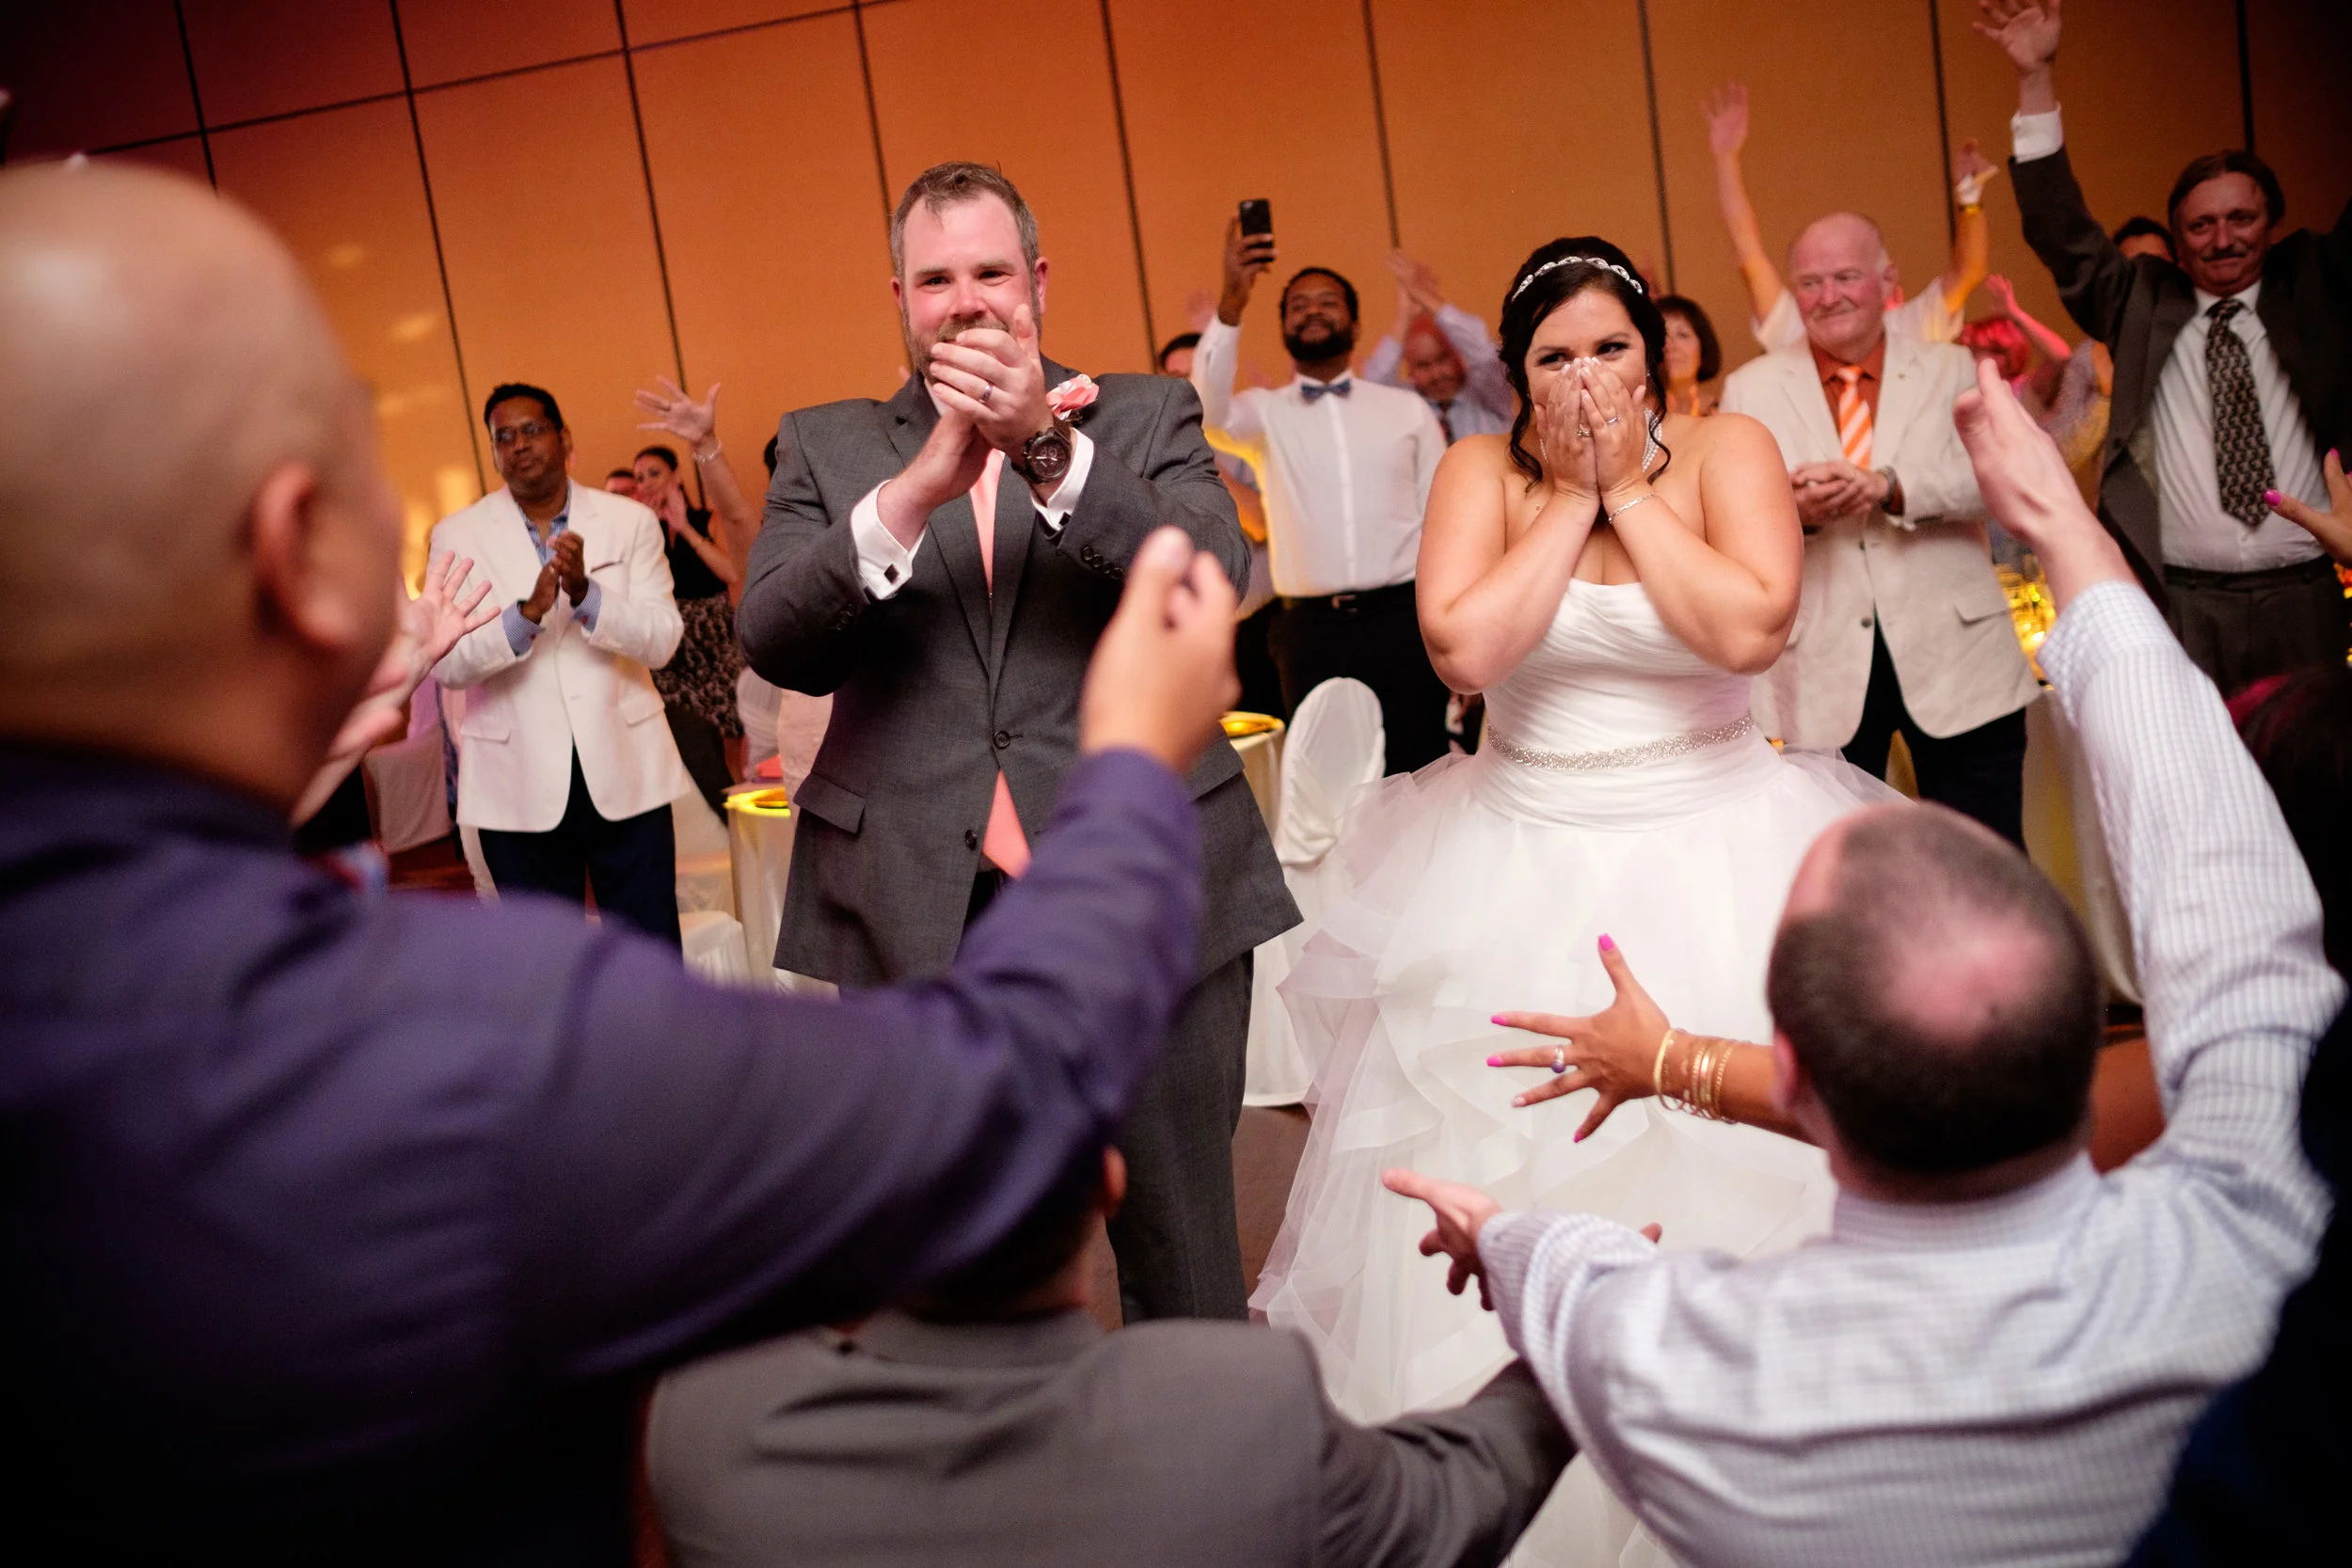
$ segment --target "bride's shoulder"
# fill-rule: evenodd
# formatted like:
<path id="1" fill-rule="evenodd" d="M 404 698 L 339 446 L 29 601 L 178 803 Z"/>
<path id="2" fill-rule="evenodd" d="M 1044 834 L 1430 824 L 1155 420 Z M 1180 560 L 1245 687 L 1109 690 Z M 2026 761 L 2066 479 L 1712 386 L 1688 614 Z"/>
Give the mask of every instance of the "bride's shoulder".
<path id="1" fill-rule="evenodd" d="M 1445 463 L 1482 472 L 1509 470 L 1513 466 L 1509 451 L 1509 437 L 1500 434 L 1476 434 L 1459 437 L 1449 446 L 1443 459 Z"/>
<path id="2" fill-rule="evenodd" d="M 1777 442 L 1766 426 L 1748 415 L 1719 411 L 1704 418 L 1685 415 L 1671 416 L 1661 435 L 1667 445 L 1678 453 L 1687 453 L 1698 467 L 1716 461 L 1740 467 L 1764 462 L 1777 472 L 1782 465 Z"/>

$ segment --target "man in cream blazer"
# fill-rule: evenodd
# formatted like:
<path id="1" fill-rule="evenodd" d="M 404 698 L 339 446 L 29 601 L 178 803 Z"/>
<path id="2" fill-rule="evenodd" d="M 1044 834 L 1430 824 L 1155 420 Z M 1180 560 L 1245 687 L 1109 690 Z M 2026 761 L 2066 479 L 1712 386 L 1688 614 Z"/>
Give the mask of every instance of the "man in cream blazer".
<path id="1" fill-rule="evenodd" d="M 485 408 L 495 461 L 508 485 L 437 524 L 430 548 L 471 559 L 503 614 L 462 639 L 434 671 L 442 687 L 469 691 L 461 735 L 457 819 L 478 829 L 486 867 L 501 891 L 540 890 L 579 902 L 591 885 L 599 908 L 675 942 L 679 940 L 671 801 L 691 787 L 648 672 L 671 658 L 683 632 L 658 521 L 643 504 L 569 481 L 570 436 L 550 395 L 535 388 L 509 384 L 493 391 Z"/>
<path id="2" fill-rule="evenodd" d="M 1978 488 L 1950 415 L 1955 399 L 1973 384 L 1973 357 L 1963 349 L 1887 335 L 1883 304 L 1896 280 L 1875 224 L 1856 214 L 1836 214 L 1810 225 L 1790 251 L 1791 290 L 1808 330 L 1808 345 L 1754 359 L 1726 380 L 1722 408 L 1759 419 L 1781 445 L 1806 534 L 1801 608 L 1782 657 L 1755 684 L 1754 715 L 1767 733 L 1801 748 L 1840 747 L 1854 764 L 1883 778 L 1893 734 L 1903 734 L 1922 793 L 2021 845 L 2025 707 L 2040 693 L 1991 564 Z"/>

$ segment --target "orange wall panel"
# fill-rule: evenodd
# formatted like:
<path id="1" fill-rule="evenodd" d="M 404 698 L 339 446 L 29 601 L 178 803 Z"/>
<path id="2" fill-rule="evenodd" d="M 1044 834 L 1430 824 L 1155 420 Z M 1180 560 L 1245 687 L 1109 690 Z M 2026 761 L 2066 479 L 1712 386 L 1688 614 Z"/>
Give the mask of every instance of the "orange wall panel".
<path id="1" fill-rule="evenodd" d="M 956 158 L 993 164 L 1014 180 L 1038 218 L 1042 253 L 1049 262 L 1047 349 L 1061 362 L 1091 371 L 1150 370 L 1154 348 L 1147 336 L 1104 35 L 1096 0 L 901 0 L 865 16 L 882 149 L 893 198 L 924 167 Z M 984 40 L 1024 36 L 1025 69 L 1053 87 L 1050 112 L 975 116 L 967 96 L 941 90 Z"/>
<path id="2" fill-rule="evenodd" d="M 712 380 L 723 383 L 720 427 L 739 481 L 749 488 L 765 485 L 757 452 L 786 410 L 851 395 L 887 396 L 897 388 L 903 352 L 889 293 L 885 229 L 852 22 L 834 15 L 648 52 L 638 58 L 640 88 L 686 366 L 697 394 Z"/>
<path id="3" fill-rule="evenodd" d="M 183 10 L 206 120 L 215 125 L 293 112 L 402 89 L 403 79 L 389 0 L 186 0 Z"/>
<path id="4" fill-rule="evenodd" d="M 611 0 L 398 0 L 399 17 L 414 84 L 419 87 L 550 63 L 620 47 L 618 22 Z"/>
<path id="5" fill-rule="evenodd" d="M 419 95 L 417 103 L 466 371 L 468 418 L 478 420 L 480 399 L 497 383 L 512 380 L 541 384 L 557 397 L 576 439 L 575 478 L 593 484 L 642 446 L 631 393 L 675 367 L 643 173 L 621 63 L 615 57 Z"/>
<path id="6" fill-rule="evenodd" d="M 623 0 L 628 36 L 632 46 L 724 29 L 748 26 L 842 8 L 845 0 Z"/>
<path id="7" fill-rule="evenodd" d="M 1496 326 L 1504 292 L 1527 253 L 1556 236 L 1597 232 L 1662 276 L 1663 246 L 1643 85 L 1641 45 L 1636 0 L 1497 0 L 1474 7 L 1434 5 L 1425 0 L 1375 0 L 1373 8 L 1404 249 L 1438 270 L 1454 302 Z M 1395 309 L 1386 274 L 1366 287 L 1366 314 L 1384 330 Z M 1574 81 L 1564 81 L 1561 64 L 1575 60 Z M 1597 104 L 1592 87 L 1609 85 Z"/>
<path id="8" fill-rule="evenodd" d="M 2256 149 L 2279 174 L 2286 198 L 2288 225 L 2328 230 L 2352 197 L 2352 135 L 2343 124 L 2345 84 L 2352 81 L 2352 7 L 2340 0 L 2264 0 L 2249 8 Z"/>
<path id="9" fill-rule="evenodd" d="M 1367 341 L 1386 313 L 1379 302 L 1391 292 L 1384 259 L 1391 245 L 1361 6 L 1353 0 L 1297 0 L 1272 6 L 1250 0 L 1202 0 L 1180 5 L 1152 0 L 1113 0 L 1110 4 L 1155 323 L 1163 339 L 1187 327 L 1187 296 L 1218 289 L 1226 225 L 1240 198 L 1266 197 L 1271 202 L 1279 259 L 1244 319 L 1243 366 L 1279 383 L 1291 375 L 1279 339 L 1276 296 L 1281 282 L 1304 265 L 1330 266 L 1351 278 L 1364 297 Z"/>
<path id="10" fill-rule="evenodd" d="M 1758 352 L 1749 327 L 1750 307 L 1720 214 L 1700 101 L 1724 81 L 1744 80 L 1751 92 L 1751 130 L 1745 159 L 1747 182 L 1767 249 L 1780 265 L 1789 241 L 1813 217 L 1842 207 L 1862 211 L 1879 221 L 1906 289 L 1916 292 L 1941 274 L 1948 261 L 1948 179 L 1940 151 L 1931 37 L 1925 4 L 1862 0 L 1820 0 L 1799 15 L 1775 7 L 1730 7 L 1708 0 L 1648 0 L 1677 288 L 1701 302 L 1715 322 L 1728 371 Z M 1620 113 L 1631 118 L 1644 112 L 1629 87 Z"/>
<path id="11" fill-rule="evenodd" d="M 407 531 L 411 580 L 421 569 L 424 532 L 439 516 L 481 494 L 465 390 L 460 385 L 411 129 L 405 103 L 388 101 L 215 134 L 213 145 L 222 190 L 252 207 L 286 239 L 326 304 L 353 364 L 373 391 L 387 464 L 401 497 Z"/>
<path id="12" fill-rule="evenodd" d="M 20 160 L 197 131 L 198 119 L 171 0 L 77 0 L 73 3 L 0 5 L 0 74 L 21 102 L 8 152 Z"/>
<path id="13" fill-rule="evenodd" d="M 120 161 L 166 169 L 199 182 L 210 182 L 202 142 L 198 135 L 190 135 L 141 146 L 122 152 L 103 154 L 105 161 Z"/>

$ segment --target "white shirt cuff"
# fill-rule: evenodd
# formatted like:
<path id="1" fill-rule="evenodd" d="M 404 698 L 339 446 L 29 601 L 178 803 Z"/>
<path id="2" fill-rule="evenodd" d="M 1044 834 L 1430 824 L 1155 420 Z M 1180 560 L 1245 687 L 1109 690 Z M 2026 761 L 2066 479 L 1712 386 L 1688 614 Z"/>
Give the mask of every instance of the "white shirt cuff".
<path id="1" fill-rule="evenodd" d="M 1092 465 L 1094 445 L 1083 431 L 1073 431 L 1072 436 L 1073 453 L 1070 467 L 1050 499 L 1035 502 L 1049 535 L 1057 535 L 1079 502 Z M 1024 483 L 1018 474 L 1007 474 L 1010 483 Z"/>
<path id="2" fill-rule="evenodd" d="M 2045 113 L 2034 114 L 2017 113 L 2011 119 L 2012 155 L 2020 163 L 2047 157 L 2058 151 L 2063 144 L 2060 110 L 2054 109 Z"/>
<path id="3" fill-rule="evenodd" d="M 893 596 L 911 578 L 914 551 L 899 542 L 884 525 L 880 515 L 878 485 L 856 503 L 850 516 L 850 531 L 857 557 L 860 580 L 869 599 L 882 600 Z"/>

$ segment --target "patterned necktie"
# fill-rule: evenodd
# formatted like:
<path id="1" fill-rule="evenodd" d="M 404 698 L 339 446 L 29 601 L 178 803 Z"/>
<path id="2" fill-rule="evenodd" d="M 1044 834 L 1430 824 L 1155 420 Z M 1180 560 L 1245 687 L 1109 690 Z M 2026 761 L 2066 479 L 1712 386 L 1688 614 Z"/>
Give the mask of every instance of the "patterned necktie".
<path id="1" fill-rule="evenodd" d="M 996 774 L 990 813 L 980 848 L 990 863 L 1009 877 L 1019 879 L 1027 869 L 1032 855 L 1002 770 Z M 992 450 L 970 493 L 984 575 L 992 594 L 996 499 L 1005 459 L 1002 450 Z"/>
<path id="2" fill-rule="evenodd" d="M 1444 440 L 1449 446 L 1454 443 L 1456 437 L 1450 417 L 1453 401 L 1447 400 L 1435 405 Z"/>
<path id="3" fill-rule="evenodd" d="M 2228 325 L 2244 308 L 2237 299 L 2222 299 L 2210 308 L 2205 359 L 2213 414 L 2213 433 L 2218 496 L 2221 508 L 2249 529 L 2261 526 L 2267 514 L 2263 494 L 2274 485 L 2274 468 L 2245 343 Z"/>
<path id="4" fill-rule="evenodd" d="M 1838 432 L 1843 457 L 1857 468 L 1869 469 L 1873 430 L 1871 411 L 1858 386 L 1864 370 L 1857 365 L 1845 365 L 1836 372 L 1841 386 L 1836 407 Z"/>
<path id="5" fill-rule="evenodd" d="M 1329 383 L 1320 383 L 1312 381 L 1302 381 L 1301 390 L 1305 401 L 1310 406 L 1325 396 L 1347 398 L 1352 388 L 1352 379 Z"/>

